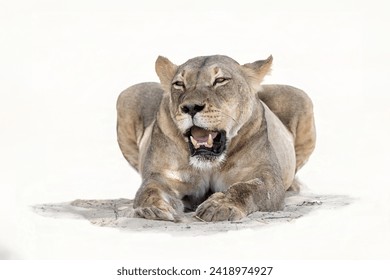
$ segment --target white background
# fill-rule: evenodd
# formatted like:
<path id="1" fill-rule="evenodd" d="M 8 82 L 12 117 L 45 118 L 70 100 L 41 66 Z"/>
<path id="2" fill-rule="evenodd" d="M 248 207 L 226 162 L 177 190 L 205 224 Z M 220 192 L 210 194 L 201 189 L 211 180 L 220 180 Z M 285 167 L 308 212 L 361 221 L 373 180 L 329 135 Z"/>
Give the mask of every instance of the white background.
<path id="1" fill-rule="evenodd" d="M 390 259 L 390 187 L 388 142 L 390 123 L 389 71 L 388 8 L 385 1 L 243 1 L 93 1 L 2 1 L 0 5 L 0 212 L 0 258 L 37 259 L 151 259 L 229 259 L 233 258 L 254 259 Z M 311 159 L 298 175 L 309 191 L 320 194 L 344 194 L 355 198 L 354 204 L 341 209 L 321 210 L 291 223 L 255 230 L 248 230 L 193 237 L 154 233 L 138 233 L 94 226 L 83 220 L 45 218 L 33 213 L 30 208 L 34 204 L 69 201 L 79 198 L 90 199 L 133 198 L 140 183 L 139 175 L 130 168 L 122 156 L 116 142 L 116 98 L 121 91 L 134 83 L 158 80 L 154 70 L 154 62 L 158 55 L 164 55 L 179 65 L 195 55 L 225 54 L 243 63 L 266 58 L 271 53 L 274 57 L 273 72 L 264 83 L 285 83 L 304 89 L 314 100 L 318 135 L 318 145 Z"/>

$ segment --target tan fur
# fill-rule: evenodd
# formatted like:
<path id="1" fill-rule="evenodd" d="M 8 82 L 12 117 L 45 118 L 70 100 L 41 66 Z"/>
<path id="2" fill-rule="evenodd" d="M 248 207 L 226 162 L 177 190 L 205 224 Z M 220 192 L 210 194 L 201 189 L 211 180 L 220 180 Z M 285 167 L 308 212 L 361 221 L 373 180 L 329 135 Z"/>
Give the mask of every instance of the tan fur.
<path id="1" fill-rule="evenodd" d="M 273 57 L 249 64 L 240 65 L 231 58 L 224 56 L 195 57 L 180 66 L 173 65 L 167 58 L 159 57 L 156 62 L 156 70 L 161 82 L 137 84 L 122 92 L 117 101 L 118 121 L 117 128 L 119 145 L 125 158 L 142 176 L 143 182 L 136 195 L 134 205 L 137 216 L 152 219 L 179 221 L 184 211 L 195 211 L 195 215 L 206 221 L 238 220 L 255 211 L 276 211 L 283 208 L 285 191 L 289 189 L 297 190 L 297 184 L 294 179 L 296 171 L 300 169 L 313 151 L 315 144 L 315 131 L 312 104 L 308 96 L 300 90 L 292 87 L 279 85 L 265 85 L 261 87 L 260 83 L 271 67 Z M 226 131 L 226 148 L 223 153 L 208 160 L 200 156 L 190 154 L 189 139 L 186 135 L 193 125 L 214 132 Z"/>

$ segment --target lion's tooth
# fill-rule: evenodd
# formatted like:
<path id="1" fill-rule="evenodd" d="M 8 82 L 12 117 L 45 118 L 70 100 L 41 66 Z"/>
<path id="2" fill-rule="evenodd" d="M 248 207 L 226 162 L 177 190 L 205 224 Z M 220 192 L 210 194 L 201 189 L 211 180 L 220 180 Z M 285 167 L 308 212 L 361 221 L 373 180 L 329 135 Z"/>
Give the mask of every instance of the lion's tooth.
<path id="1" fill-rule="evenodd" d="M 211 148 L 213 145 L 213 139 L 211 134 L 210 133 L 208 138 L 206 147 Z"/>
<path id="2" fill-rule="evenodd" d="M 196 140 L 191 136 L 190 135 L 190 139 L 195 149 L 198 149 L 200 146 Z"/>

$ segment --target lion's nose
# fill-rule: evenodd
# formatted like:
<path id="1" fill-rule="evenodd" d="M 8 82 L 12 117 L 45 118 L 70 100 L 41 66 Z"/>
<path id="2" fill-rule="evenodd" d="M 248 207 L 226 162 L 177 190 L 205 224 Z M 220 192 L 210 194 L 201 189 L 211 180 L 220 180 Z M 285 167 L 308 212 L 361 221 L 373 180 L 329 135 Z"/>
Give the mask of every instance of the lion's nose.
<path id="1" fill-rule="evenodd" d="M 202 111 L 205 107 L 205 105 L 193 104 L 188 104 L 181 106 L 181 110 L 183 113 L 191 115 L 191 117 L 194 117 L 195 114 Z"/>

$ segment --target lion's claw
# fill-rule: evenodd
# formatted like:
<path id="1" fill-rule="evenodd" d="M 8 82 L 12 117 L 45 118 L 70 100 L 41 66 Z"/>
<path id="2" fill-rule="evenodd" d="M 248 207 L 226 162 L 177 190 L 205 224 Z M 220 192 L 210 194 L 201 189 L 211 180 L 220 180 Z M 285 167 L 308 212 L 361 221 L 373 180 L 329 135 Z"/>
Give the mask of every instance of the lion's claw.
<path id="1" fill-rule="evenodd" d="M 164 211 L 154 206 L 150 206 L 152 207 L 140 207 L 135 209 L 134 216 L 136 217 L 148 219 L 159 220 L 175 221 L 174 214 L 170 212 L 166 211 Z"/>
<path id="2" fill-rule="evenodd" d="M 246 215 L 243 210 L 238 207 L 233 201 L 227 198 L 225 194 L 221 193 L 216 193 L 213 195 L 199 206 L 197 210 L 195 215 L 202 220 L 207 222 L 216 221 L 234 221 L 239 220 L 245 217 Z"/>
<path id="3" fill-rule="evenodd" d="M 134 215 L 134 217 L 136 217 L 155 220 L 161 220 L 177 222 L 180 221 L 180 216 L 172 206 L 162 201 L 159 201 L 158 206 L 154 205 L 146 207 L 139 207 L 135 208 Z"/>

